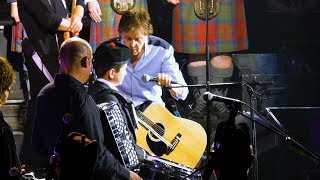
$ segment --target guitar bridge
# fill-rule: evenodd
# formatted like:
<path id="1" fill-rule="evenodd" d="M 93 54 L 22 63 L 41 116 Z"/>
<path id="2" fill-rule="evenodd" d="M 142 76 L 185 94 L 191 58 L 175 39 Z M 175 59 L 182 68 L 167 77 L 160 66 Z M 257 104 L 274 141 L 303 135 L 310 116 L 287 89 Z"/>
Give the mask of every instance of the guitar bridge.
<path id="1" fill-rule="evenodd" d="M 171 144 L 168 148 L 165 154 L 168 155 L 174 150 L 179 143 L 181 139 L 181 135 L 182 134 L 178 133 L 171 142 Z"/>

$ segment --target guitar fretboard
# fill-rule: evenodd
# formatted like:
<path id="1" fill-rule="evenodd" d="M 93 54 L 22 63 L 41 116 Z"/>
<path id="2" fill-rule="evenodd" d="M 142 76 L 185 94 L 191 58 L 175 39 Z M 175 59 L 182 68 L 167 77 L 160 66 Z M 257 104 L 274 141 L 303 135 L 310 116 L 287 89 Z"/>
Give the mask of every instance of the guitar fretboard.
<path id="1" fill-rule="evenodd" d="M 142 113 L 141 111 L 137 110 L 138 120 L 145 128 L 152 132 L 152 134 L 158 138 L 167 145 L 167 146 L 172 147 L 172 144 L 161 136 L 163 135 L 165 130 L 161 127 L 155 123 Z"/>
<path id="2" fill-rule="evenodd" d="M 153 127 L 155 126 L 155 123 L 154 123 L 140 111 L 137 111 L 137 114 L 139 118 L 145 122 L 148 126 Z"/>

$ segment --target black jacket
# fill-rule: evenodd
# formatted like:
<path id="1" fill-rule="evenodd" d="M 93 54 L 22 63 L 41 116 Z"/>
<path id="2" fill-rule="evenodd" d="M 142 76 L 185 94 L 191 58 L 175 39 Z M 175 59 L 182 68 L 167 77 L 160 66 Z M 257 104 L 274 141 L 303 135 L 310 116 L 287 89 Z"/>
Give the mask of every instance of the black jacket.
<path id="1" fill-rule="evenodd" d="M 16 152 L 15 140 L 14 139 L 13 133 L 10 127 L 4 120 L 2 113 L 0 111 L 0 179 L 19 179 L 19 177 L 10 177 L 9 174 L 10 169 L 15 169 L 21 171 L 21 166 L 18 158 Z"/>
<path id="2" fill-rule="evenodd" d="M 135 128 L 137 128 L 137 125 L 134 119 L 132 119 L 132 112 L 130 111 L 131 105 L 118 91 L 112 89 L 106 84 L 99 81 L 95 81 L 90 87 L 88 92 L 92 97 L 95 100 L 96 104 L 99 104 L 107 102 L 113 101 L 119 104 L 121 108 L 123 115 L 126 119 L 128 123 L 128 127 L 135 141 L 136 141 L 135 132 Z M 118 96 L 114 95 L 118 93 Z"/>
<path id="3" fill-rule="evenodd" d="M 122 118 L 123 116 L 126 123 L 127 121 L 127 129 L 129 130 L 131 137 L 131 139 L 134 143 L 135 148 L 137 153 L 140 160 L 143 158 L 144 152 L 136 143 L 135 128 L 136 130 L 137 125 L 135 121 L 132 117 L 133 117 L 131 109 L 131 104 L 119 94 L 119 92 L 112 89 L 106 84 L 99 81 L 95 81 L 89 88 L 89 93 L 98 105 L 99 104 L 104 103 L 112 101 L 117 103 L 119 106 L 122 112 Z M 103 125 L 107 122 L 102 122 L 104 129 L 105 139 L 105 143 L 107 147 L 117 160 L 120 164 L 121 162 L 122 164 L 121 157 L 118 151 L 115 143 L 112 143 L 114 139 L 109 139 L 113 137 L 107 125 Z M 119 173 L 124 173 L 123 169 L 119 169 Z M 103 120 L 103 118 L 100 119 Z"/>
<path id="4" fill-rule="evenodd" d="M 95 179 L 109 179 L 110 176 L 114 176 L 125 179 L 129 177 L 129 173 L 124 176 L 122 174 L 118 174 L 118 169 L 123 167 L 116 161 L 112 155 L 106 148 L 104 144 L 104 135 L 100 119 L 100 115 L 96 104 L 89 94 L 86 93 L 83 84 L 72 77 L 67 75 L 57 74 L 53 82 L 44 87 L 40 92 L 37 98 L 37 105 L 33 131 L 33 147 L 38 156 L 44 158 L 44 160 L 48 160 L 48 158 L 52 153 L 62 130 L 63 121 L 62 120 L 65 114 L 70 113 L 72 116 L 70 123 L 67 130 L 70 132 L 74 131 L 86 135 L 89 139 L 98 141 L 98 150 L 97 148 L 98 158 L 94 175 L 99 176 Z"/>
<path id="5" fill-rule="evenodd" d="M 31 41 L 33 46 L 40 56 L 44 54 L 44 55 L 53 54 L 58 54 L 58 50 L 60 45 L 63 41 L 63 32 L 57 30 L 59 26 L 62 21 L 62 18 L 66 18 L 70 12 L 67 9 L 71 9 L 72 0 L 66 0 L 67 10 L 63 5 L 62 0 L 18 0 L 19 14 L 21 20 L 27 33 L 28 37 Z M 77 5 L 81 5 L 85 7 L 83 0 L 77 0 Z M 56 33 L 57 35 L 58 43 L 56 40 Z"/>

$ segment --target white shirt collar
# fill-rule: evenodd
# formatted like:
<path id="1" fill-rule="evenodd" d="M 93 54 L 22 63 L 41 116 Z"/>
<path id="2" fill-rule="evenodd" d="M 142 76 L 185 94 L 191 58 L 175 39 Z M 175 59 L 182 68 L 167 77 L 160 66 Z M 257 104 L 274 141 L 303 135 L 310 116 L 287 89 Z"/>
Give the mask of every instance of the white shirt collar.
<path id="1" fill-rule="evenodd" d="M 106 80 L 102 78 L 97 78 L 97 81 L 101 82 L 108 85 L 111 89 L 118 91 L 117 87 L 112 84 L 114 83 L 110 83 L 112 82 Z"/>

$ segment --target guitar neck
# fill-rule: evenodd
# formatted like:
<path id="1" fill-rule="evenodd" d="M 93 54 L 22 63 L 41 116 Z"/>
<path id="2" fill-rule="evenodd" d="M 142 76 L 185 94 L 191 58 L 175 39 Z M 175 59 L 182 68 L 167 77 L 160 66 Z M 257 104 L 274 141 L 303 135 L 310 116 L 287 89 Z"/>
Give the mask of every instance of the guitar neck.
<path id="1" fill-rule="evenodd" d="M 138 110 L 136 111 L 139 118 L 138 119 L 139 122 L 145 126 L 148 126 L 145 128 L 149 127 L 148 129 L 154 126 L 156 124 L 154 123 L 140 111 Z"/>
<path id="2" fill-rule="evenodd" d="M 172 147 L 172 144 L 163 138 L 161 134 L 163 134 L 164 130 L 164 129 L 156 124 L 141 112 L 142 111 L 136 110 L 138 118 L 137 117 L 138 122 L 144 126 L 147 129 L 155 136 L 168 146 L 171 147 Z"/>

